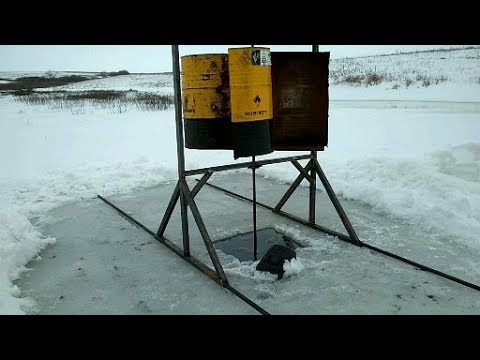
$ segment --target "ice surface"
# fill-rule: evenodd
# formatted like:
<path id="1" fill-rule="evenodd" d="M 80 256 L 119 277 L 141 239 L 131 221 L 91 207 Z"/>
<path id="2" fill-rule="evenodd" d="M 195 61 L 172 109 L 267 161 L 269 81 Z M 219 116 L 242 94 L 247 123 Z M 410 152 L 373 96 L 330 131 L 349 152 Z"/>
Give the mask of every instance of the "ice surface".
<path id="1" fill-rule="evenodd" d="M 254 310 L 217 285 L 156 241 L 147 233 L 128 222 L 99 199 L 64 205 L 51 211 L 52 221 L 40 228 L 58 238 L 57 244 L 42 252 L 43 260 L 29 262 L 28 267 L 32 269 L 15 282 L 23 290 L 22 295 L 36 299 L 36 307 L 29 309 L 28 313 L 51 314 L 255 314 Z M 356 247 L 286 220 L 264 209 L 258 208 L 259 227 L 274 224 L 297 240 L 307 243 L 307 248 L 296 248 L 297 259 L 285 264 L 286 274 L 279 282 L 274 275 L 254 270 L 258 262 L 242 261 L 220 251 L 219 256 L 231 284 L 272 314 L 479 314 L 480 299 L 475 291 L 362 248 Z M 382 217 L 356 201 L 343 200 L 343 204 L 362 239 L 454 275 L 473 281 L 480 276 L 479 258 L 470 249 L 449 243 L 451 239 L 429 234 L 414 226 Z M 206 225 L 215 241 L 234 228 L 251 228 L 251 205 L 204 187 L 196 198 Z M 162 185 L 109 199 L 153 230 L 157 228 L 175 184 Z M 214 178 L 215 182 L 243 194 L 250 192 L 249 174 L 231 174 Z M 273 181 L 259 178 L 258 185 L 262 200 L 272 202 L 280 197 L 288 186 Z M 335 228 L 341 226 L 324 193 L 319 193 L 318 205 L 319 223 Z M 301 216 L 306 215 L 305 199 L 309 197 L 307 189 L 299 189 L 286 204 L 286 210 Z M 204 245 L 195 226 L 191 226 L 191 252 L 197 258 L 209 264 Z M 179 213 L 177 208 L 165 236 L 179 245 L 182 241 Z"/>

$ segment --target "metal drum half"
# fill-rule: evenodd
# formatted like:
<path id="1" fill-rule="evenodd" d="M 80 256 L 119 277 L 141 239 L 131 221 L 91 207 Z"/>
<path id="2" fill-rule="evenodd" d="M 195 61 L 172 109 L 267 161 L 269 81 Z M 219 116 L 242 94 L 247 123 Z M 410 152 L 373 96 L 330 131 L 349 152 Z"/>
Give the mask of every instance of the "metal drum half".
<path id="1" fill-rule="evenodd" d="M 228 50 L 229 56 L 229 64 L 231 112 L 234 157 L 237 158 L 271 153 L 269 122 L 273 117 L 271 66 L 270 52 L 268 48 L 250 47 L 246 48 L 232 48 Z"/>
<path id="2" fill-rule="evenodd" d="M 181 58 L 182 101 L 185 132 L 185 147 L 192 149 L 232 149 L 232 129 L 230 111 L 230 97 L 228 63 L 228 54 L 201 54 L 185 56 Z"/>

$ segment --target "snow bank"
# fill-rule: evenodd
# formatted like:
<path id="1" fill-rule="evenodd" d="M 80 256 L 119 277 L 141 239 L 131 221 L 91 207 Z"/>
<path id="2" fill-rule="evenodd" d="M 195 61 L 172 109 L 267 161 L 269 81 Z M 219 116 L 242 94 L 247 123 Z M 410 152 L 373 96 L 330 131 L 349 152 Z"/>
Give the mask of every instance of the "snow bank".
<path id="1" fill-rule="evenodd" d="M 24 266 L 29 260 L 38 255 L 40 251 L 46 246 L 55 242 L 55 238 L 45 237 L 37 231 L 27 218 L 21 213 L 16 211 L 11 207 L 0 209 L 0 313 L 5 314 L 22 314 L 27 308 L 34 305 L 28 299 L 18 298 L 20 291 L 16 286 L 12 286 L 12 281 L 18 278 L 19 274 L 26 269 Z"/>
<path id="2" fill-rule="evenodd" d="M 346 161 L 342 164 L 328 162 L 325 167 L 338 194 L 346 198 L 363 201 L 386 213 L 426 227 L 433 231 L 453 236 L 458 240 L 479 249 L 480 245 L 478 238 L 480 230 L 480 181 L 472 182 L 461 178 L 462 174 L 455 172 L 448 176 L 433 154 L 431 160 L 404 160 L 385 157 Z M 468 164 L 478 167 L 478 162 Z M 339 165 L 344 169 L 339 171 Z"/>

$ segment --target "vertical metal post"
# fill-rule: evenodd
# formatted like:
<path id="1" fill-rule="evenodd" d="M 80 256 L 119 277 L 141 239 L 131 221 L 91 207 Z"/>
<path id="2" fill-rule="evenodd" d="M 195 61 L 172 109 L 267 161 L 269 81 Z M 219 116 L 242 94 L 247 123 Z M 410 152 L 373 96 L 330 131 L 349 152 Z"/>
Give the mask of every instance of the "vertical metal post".
<path id="1" fill-rule="evenodd" d="M 309 221 L 311 224 L 315 224 L 316 218 L 316 172 L 315 167 L 312 166 L 310 173 L 310 175 L 313 180 L 310 184 L 309 189 Z M 311 154 L 312 162 L 317 159 L 317 152 L 315 151 L 311 151 Z M 319 52 L 319 45 L 312 45 L 312 52 Z"/>
<path id="2" fill-rule="evenodd" d="M 252 171 L 253 193 L 253 237 L 254 261 L 258 260 L 257 259 L 257 245 L 258 241 L 257 234 L 257 222 L 256 209 L 257 205 L 256 198 L 256 171 L 255 156 L 252 156 Z"/>
<path id="3" fill-rule="evenodd" d="M 258 260 L 257 259 L 257 246 L 258 242 L 257 233 L 257 226 L 256 205 L 256 180 L 255 173 L 256 171 L 255 156 L 252 156 L 252 177 L 253 205 L 253 243 L 254 261 Z M 251 47 L 253 48 L 255 45 L 252 44 Z"/>
<path id="4" fill-rule="evenodd" d="M 182 111 L 181 92 L 180 75 L 179 52 L 178 45 L 172 45 L 172 59 L 174 83 L 174 96 L 175 110 L 176 132 L 177 148 L 178 170 L 180 189 L 181 221 L 182 219 L 183 248 L 185 256 L 190 256 L 189 235 L 188 221 L 187 204 L 184 193 L 183 193 L 181 184 L 186 183 L 185 168 L 184 141 L 183 128 Z"/>
<path id="5" fill-rule="evenodd" d="M 312 179 L 309 186 L 309 222 L 313 224 L 315 224 L 316 218 L 316 172 L 315 167 L 312 166 L 310 171 L 310 175 Z M 317 158 L 317 154 L 316 150 L 311 152 L 312 161 L 316 160 Z"/>

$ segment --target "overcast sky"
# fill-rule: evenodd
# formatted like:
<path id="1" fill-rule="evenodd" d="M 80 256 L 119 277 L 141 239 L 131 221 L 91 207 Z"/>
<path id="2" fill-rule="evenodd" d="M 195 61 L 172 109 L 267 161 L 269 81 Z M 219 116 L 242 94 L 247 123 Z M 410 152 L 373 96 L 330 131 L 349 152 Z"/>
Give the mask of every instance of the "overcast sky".
<path id="1" fill-rule="evenodd" d="M 52 45 L 0 45 L 0 71 L 110 71 L 127 70 L 131 72 L 160 72 L 171 71 L 171 45 Z M 437 48 L 450 48 L 450 45 L 359 45 L 352 46 L 340 45 L 320 45 L 321 51 L 331 51 L 331 58 L 338 58 L 390 53 L 401 51 L 419 50 Z M 229 47 L 237 47 L 243 45 L 180 45 L 180 55 L 185 55 L 205 53 L 226 53 Z M 268 45 L 272 51 L 310 51 L 312 46 L 306 45 Z M 461 47 L 459 44 L 453 47 Z"/>

